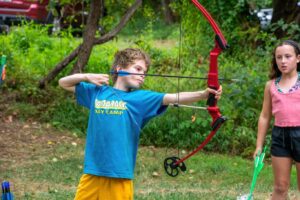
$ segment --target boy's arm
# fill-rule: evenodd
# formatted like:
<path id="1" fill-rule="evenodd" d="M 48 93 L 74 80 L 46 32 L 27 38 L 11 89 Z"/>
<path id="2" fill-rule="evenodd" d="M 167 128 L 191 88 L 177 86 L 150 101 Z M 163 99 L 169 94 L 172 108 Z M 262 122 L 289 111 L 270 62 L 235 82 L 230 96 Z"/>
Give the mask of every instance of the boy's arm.
<path id="1" fill-rule="evenodd" d="M 220 86 L 221 87 L 217 90 L 215 90 L 208 88 L 206 90 L 193 92 L 185 92 L 175 93 L 169 94 L 171 93 L 166 94 L 163 99 L 163 105 L 176 104 L 176 103 L 181 104 L 190 104 L 194 102 L 196 102 L 200 100 L 205 100 L 208 98 L 209 94 L 210 93 L 211 93 L 215 94 L 215 98 L 218 99 L 220 99 L 222 92 L 222 87 Z"/>
<path id="2" fill-rule="evenodd" d="M 75 74 L 61 78 L 59 81 L 59 85 L 66 90 L 73 92 L 75 92 L 75 87 L 79 82 L 86 81 L 94 84 L 99 86 L 105 84 L 109 85 L 109 75 L 105 74 L 93 74 L 88 73 L 84 74 Z"/>

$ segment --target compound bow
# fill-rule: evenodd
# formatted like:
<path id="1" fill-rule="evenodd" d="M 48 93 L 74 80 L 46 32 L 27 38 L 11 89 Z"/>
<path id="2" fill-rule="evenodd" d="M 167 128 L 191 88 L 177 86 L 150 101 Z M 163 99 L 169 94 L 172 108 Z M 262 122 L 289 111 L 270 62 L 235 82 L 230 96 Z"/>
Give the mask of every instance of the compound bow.
<path id="1" fill-rule="evenodd" d="M 175 156 L 166 158 L 164 162 L 164 167 L 167 174 L 173 177 L 177 176 L 179 172 L 179 168 L 182 172 L 186 171 L 186 166 L 183 162 L 195 154 L 199 151 L 204 148 L 204 147 L 211 139 L 216 133 L 221 126 L 227 119 L 223 116 L 222 116 L 219 109 L 217 105 L 217 101 L 214 94 L 210 94 L 207 103 L 207 110 L 211 117 L 212 117 L 212 121 L 211 125 L 212 129 L 208 136 L 206 138 L 197 148 L 187 155 L 181 159 Z M 218 57 L 221 52 L 229 47 L 226 42 L 225 38 L 220 29 L 214 20 L 206 9 L 196 0 L 191 0 L 198 10 L 200 11 L 210 24 L 213 29 L 215 33 L 215 44 L 214 48 L 210 52 L 210 60 L 209 71 L 207 77 L 207 81 L 208 87 L 216 90 L 220 87 L 218 79 Z"/>

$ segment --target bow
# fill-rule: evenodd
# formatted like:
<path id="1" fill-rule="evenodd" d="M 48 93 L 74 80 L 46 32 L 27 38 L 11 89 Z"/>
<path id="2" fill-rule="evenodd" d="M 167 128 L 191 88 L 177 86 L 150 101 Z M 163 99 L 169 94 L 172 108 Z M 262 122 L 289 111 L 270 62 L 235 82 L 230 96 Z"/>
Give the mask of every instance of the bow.
<path id="1" fill-rule="evenodd" d="M 206 108 L 212 119 L 211 127 L 212 129 L 206 138 L 197 148 L 181 159 L 175 156 L 166 158 L 164 162 L 164 168 L 167 174 L 173 177 L 177 176 L 179 172 L 179 168 L 182 172 L 186 171 L 186 166 L 183 162 L 195 154 L 199 151 L 204 148 L 204 147 L 212 138 L 216 133 L 221 126 L 227 119 L 223 116 L 222 116 L 219 109 L 217 105 L 217 101 L 214 94 L 209 94 L 207 102 L 207 108 Z M 191 0 L 192 2 L 207 20 L 209 22 L 215 33 L 215 44 L 214 48 L 210 52 L 210 62 L 209 69 L 207 77 L 207 83 L 208 87 L 216 90 L 220 87 L 218 79 L 218 57 L 221 52 L 229 47 L 226 42 L 225 38 L 220 29 L 214 20 L 206 9 L 196 0 Z"/>

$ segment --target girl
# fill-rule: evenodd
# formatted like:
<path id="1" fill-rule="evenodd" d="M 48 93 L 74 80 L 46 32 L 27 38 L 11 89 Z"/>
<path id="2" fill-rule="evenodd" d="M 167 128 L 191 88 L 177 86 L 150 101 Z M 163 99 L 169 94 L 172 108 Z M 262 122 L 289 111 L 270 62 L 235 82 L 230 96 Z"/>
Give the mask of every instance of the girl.
<path id="1" fill-rule="evenodd" d="M 298 189 L 300 191 L 300 71 L 300 47 L 295 41 L 287 40 L 277 46 L 274 51 L 271 71 L 269 76 L 270 80 L 266 83 L 262 110 L 258 122 L 258 131 L 257 136 L 256 149 L 254 153 L 254 157 L 260 152 L 262 152 L 262 149 L 267 132 L 272 116 L 274 116 L 274 126 L 272 132 L 272 142 L 271 149 L 273 173 L 274 173 L 274 186 L 272 196 L 272 200 L 276 200 L 287 199 L 291 169 L 293 161 L 296 162 Z"/>

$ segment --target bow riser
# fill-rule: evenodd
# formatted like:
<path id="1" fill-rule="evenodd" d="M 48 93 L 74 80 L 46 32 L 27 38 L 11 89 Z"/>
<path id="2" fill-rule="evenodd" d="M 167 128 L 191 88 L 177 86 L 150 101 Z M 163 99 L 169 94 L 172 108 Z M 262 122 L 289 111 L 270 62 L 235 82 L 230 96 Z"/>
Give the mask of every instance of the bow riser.
<path id="1" fill-rule="evenodd" d="M 213 119 L 212 123 L 213 125 L 215 121 L 222 116 L 218 107 L 216 106 L 212 107 L 207 107 L 208 112 L 212 118 Z"/>
<path id="2" fill-rule="evenodd" d="M 215 48 L 210 52 L 210 66 L 208 74 L 208 78 L 207 83 L 208 87 L 213 89 L 218 90 L 220 86 L 219 84 L 218 77 L 218 57 L 222 50 L 216 42 Z M 214 95 L 210 95 L 207 102 L 207 105 L 212 107 L 215 106 L 216 106 L 217 102 Z"/>

